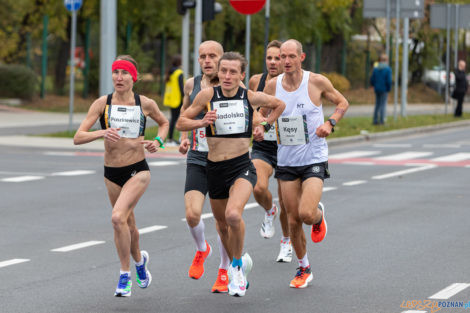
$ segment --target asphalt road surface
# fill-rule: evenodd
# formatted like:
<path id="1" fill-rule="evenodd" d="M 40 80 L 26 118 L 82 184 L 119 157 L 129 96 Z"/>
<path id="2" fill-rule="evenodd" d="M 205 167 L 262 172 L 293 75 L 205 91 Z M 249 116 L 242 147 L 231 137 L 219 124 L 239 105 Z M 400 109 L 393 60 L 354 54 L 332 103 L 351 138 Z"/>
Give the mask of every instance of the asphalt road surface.
<path id="1" fill-rule="evenodd" d="M 153 281 L 149 289 L 140 289 L 134 281 L 131 298 L 113 298 L 119 274 L 119 264 L 113 241 L 113 232 L 110 220 L 111 211 L 102 177 L 103 169 L 102 154 L 21 147 L 0 147 L 0 312 L 242 312 L 246 313 L 317 312 L 324 313 L 355 312 L 367 313 L 432 312 L 461 312 L 465 308 L 444 308 L 451 304 L 467 303 L 470 299 L 469 191 L 470 173 L 470 127 L 404 138 L 330 148 L 330 169 L 332 176 L 325 184 L 322 201 L 325 205 L 329 233 L 323 243 L 315 244 L 308 240 L 308 254 L 315 278 L 307 289 L 300 290 L 289 288 L 289 282 L 294 277 L 297 265 L 296 258 L 289 264 L 274 262 L 279 251 L 280 227 L 276 220 L 276 233 L 273 239 L 264 239 L 258 234 L 264 211 L 251 198 L 244 213 L 246 228 L 245 250 L 253 257 L 254 267 L 249 277 L 250 287 L 245 297 L 237 298 L 222 294 L 211 294 L 210 289 L 216 277 L 219 262 L 214 225 L 208 205 L 204 208 L 207 240 L 214 246 L 214 253 L 206 262 L 206 272 L 200 280 L 189 279 L 186 273 L 196 250 L 184 220 L 183 190 L 185 175 L 185 159 L 177 156 L 148 158 L 152 174 L 152 182 L 135 210 L 138 227 L 141 231 L 141 248 L 149 251 Z M 276 185 L 273 179 L 270 188 L 275 191 Z M 430 308 L 417 308 L 420 303 Z"/>

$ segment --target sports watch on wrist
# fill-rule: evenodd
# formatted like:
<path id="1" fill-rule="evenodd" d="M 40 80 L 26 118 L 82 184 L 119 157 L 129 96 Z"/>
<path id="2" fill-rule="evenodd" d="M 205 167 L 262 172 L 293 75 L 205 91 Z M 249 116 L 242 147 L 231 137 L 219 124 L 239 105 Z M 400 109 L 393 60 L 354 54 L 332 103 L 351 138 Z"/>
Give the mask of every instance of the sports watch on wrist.
<path id="1" fill-rule="evenodd" d="M 332 132 L 334 132 L 334 128 L 336 125 L 336 120 L 332 118 L 331 118 L 327 120 L 329 121 L 328 122 L 332 125 Z"/>
<path id="2" fill-rule="evenodd" d="M 267 132 L 271 129 L 272 125 L 268 123 L 265 121 L 260 123 L 264 128 L 265 132 Z"/>

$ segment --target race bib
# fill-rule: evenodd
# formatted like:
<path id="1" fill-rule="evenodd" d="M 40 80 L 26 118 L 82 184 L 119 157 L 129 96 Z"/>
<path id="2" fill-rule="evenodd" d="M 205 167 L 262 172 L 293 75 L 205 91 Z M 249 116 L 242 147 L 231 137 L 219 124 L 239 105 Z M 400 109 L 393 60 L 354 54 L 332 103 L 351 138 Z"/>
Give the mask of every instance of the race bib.
<path id="1" fill-rule="evenodd" d="M 307 144 L 309 141 L 307 126 L 306 117 L 305 115 L 299 116 L 280 117 L 277 122 L 278 139 L 278 143 L 282 145 L 298 145 Z"/>
<path id="2" fill-rule="evenodd" d="M 141 111 L 140 106 L 130 106 L 112 105 L 109 120 L 109 124 L 111 128 L 120 128 L 118 133 L 121 137 L 128 138 L 139 138 L 141 119 Z"/>
<path id="3" fill-rule="evenodd" d="M 275 122 L 270 129 L 269 131 L 264 133 L 264 140 L 267 141 L 277 141 L 276 128 Z"/>
<path id="4" fill-rule="evenodd" d="M 194 145 L 193 150 L 196 150 L 202 152 L 207 152 L 209 151 L 207 141 L 206 135 L 205 128 L 200 128 L 193 131 L 193 139 Z"/>
<path id="5" fill-rule="evenodd" d="M 217 101 L 211 103 L 211 110 L 217 110 L 217 118 L 213 126 L 213 131 L 214 135 L 223 135 L 236 134 L 243 133 L 247 131 L 248 123 L 248 108 L 244 104 L 244 100 L 225 100 L 223 101 Z"/>

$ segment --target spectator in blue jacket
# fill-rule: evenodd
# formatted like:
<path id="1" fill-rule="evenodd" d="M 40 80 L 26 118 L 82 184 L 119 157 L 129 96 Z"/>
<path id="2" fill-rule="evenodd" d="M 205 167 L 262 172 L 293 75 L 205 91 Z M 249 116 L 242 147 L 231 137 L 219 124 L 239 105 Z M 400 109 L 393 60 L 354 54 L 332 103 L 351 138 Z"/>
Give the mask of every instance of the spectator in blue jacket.
<path id="1" fill-rule="evenodd" d="M 386 119 L 386 109 L 388 94 L 390 91 L 392 83 L 392 73 L 391 69 L 388 64 L 388 57 L 386 54 L 382 54 L 379 59 L 379 63 L 374 69 L 372 75 L 370 79 L 370 85 L 374 87 L 374 89 L 376 96 L 376 101 L 374 110 L 373 121 L 373 125 L 384 124 Z"/>

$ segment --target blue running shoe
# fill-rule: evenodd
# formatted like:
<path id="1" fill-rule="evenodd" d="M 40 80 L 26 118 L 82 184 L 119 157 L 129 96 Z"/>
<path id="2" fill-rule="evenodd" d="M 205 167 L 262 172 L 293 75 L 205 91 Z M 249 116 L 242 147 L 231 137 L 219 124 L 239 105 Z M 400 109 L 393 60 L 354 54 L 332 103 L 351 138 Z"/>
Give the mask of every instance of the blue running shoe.
<path id="1" fill-rule="evenodd" d="M 149 262 L 149 255 L 147 251 L 142 250 L 141 252 L 141 256 L 143 259 L 143 265 L 139 266 L 136 265 L 136 281 L 139 287 L 142 288 L 146 288 L 151 284 L 152 278 L 151 274 L 150 273 L 147 268 L 147 266 Z"/>
<path id="2" fill-rule="evenodd" d="M 114 296 L 119 297 L 129 297 L 131 296 L 131 292 L 132 282 L 130 278 L 129 274 L 125 273 L 126 274 L 121 274 L 120 277 Z"/>

